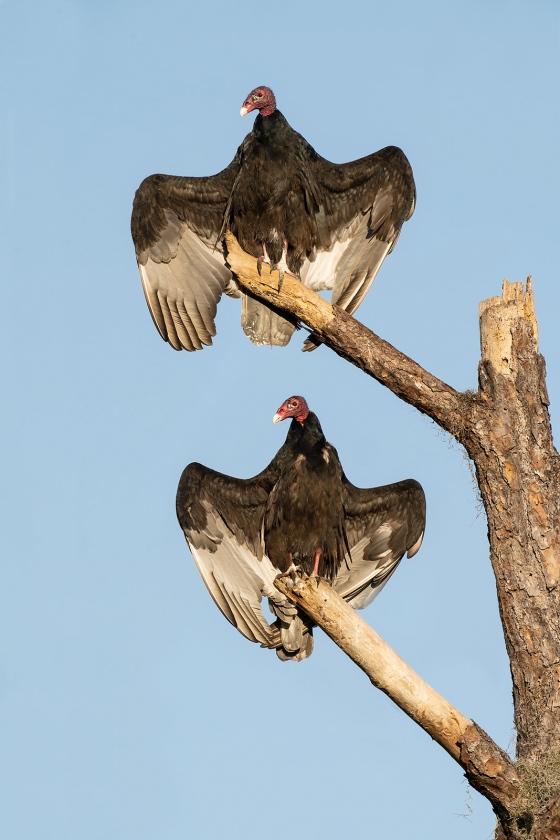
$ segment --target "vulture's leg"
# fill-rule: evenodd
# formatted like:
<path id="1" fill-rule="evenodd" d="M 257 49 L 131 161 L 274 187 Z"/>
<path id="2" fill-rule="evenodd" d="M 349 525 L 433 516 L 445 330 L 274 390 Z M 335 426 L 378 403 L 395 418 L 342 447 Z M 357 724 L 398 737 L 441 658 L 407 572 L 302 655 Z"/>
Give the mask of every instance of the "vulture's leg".
<path id="1" fill-rule="evenodd" d="M 281 259 L 278 263 L 271 264 L 270 269 L 272 271 L 278 269 L 279 271 L 279 275 L 278 292 L 280 292 L 282 287 L 284 276 L 286 271 L 289 271 L 287 263 L 287 258 L 288 242 L 285 238 L 284 242 Z"/>
<path id="2" fill-rule="evenodd" d="M 281 258 L 278 263 L 272 263 L 267 251 L 266 242 L 262 240 L 263 255 L 257 259 L 257 268 L 259 275 L 261 275 L 263 263 L 268 263 L 270 267 L 271 272 L 277 269 L 279 270 L 279 275 L 278 292 L 280 292 L 282 287 L 284 276 L 286 271 L 289 271 L 287 263 L 287 258 L 288 242 L 285 238 Z"/>
<path id="3" fill-rule="evenodd" d="M 315 558 L 314 565 L 312 573 L 312 576 L 316 577 L 318 576 L 318 572 L 320 560 L 322 555 L 322 549 L 318 549 L 315 554 Z"/>
<path id="4" fill-rule="evenodd" d="M 265 241 L 262 241 L 263 255 L 257 259 L 257 269 L 260 277 L 262 272 L 262 266 L 265 262 L 271 265 L 271 262 L 267 250 Z"/>

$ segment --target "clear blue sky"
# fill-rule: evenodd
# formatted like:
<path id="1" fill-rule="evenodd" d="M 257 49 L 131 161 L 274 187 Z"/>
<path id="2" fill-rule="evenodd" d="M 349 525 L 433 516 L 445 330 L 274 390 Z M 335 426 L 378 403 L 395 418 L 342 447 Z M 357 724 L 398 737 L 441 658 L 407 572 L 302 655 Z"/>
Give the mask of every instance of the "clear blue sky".
<path id="1" fill-rule="evenodd" d="M 292 392 L 305 394 L 354 483 L 367 487 L 413 476 L 423 483 L 428 497 L 428 530 L 421 554 L 404 563 L 365 617 L 423 677 L 507 748 L 512 731 L 511 690 L 484 524 L 464 453 L 433 424 L 325 348 L 303 356 L 298 336 L 287 349 L 254 348 L 239 328 L 239 303 L 225 299 L 220 306 L 216 344 L 198 354 L 176 353 L 157 336 L 144 301 L 129 233 L 130 204 L 139 181 L 152 172 L 193 175 L 213 174 L 228 164 L 253 119 L 237 115 L 245 95 L 257 84 L 270 84 L 287 119 L 323 156 L 342 163 L 392 143 L 403 147 L 413 166 L 418 190 L 417 208 L 358 315 L 365 324 L 459 390 L 477 387 L 478 301 L 500 293 L 501 281 L 533 277 L 553 415 L 559 423 L 560 363 L 558 358 L 559 12 L 556 0 L 413 0 L 267 4 L 158 0 L 4 0 L 0 5 L 2 83 L 0 117 L 0 233 L 2 244 L 2 541 L 0 694 L 2 724 L 0 832 L 5 840 L 178 840 L 189 838 L 352 840 L 369 836 L 423 840 L 482 840 L 492 833 L 490 806 L 469 789 L 458 766 L 360 673 L 319 630 L 312 659 L 290 666 L 244 640 L 219 614 L 203 586 L 175 519 L 174 494 L 181 469 L 193 459 L 235 476 L 252 476 L 270 461 L 288 430 L 271 424 L 272 413 Z"/>

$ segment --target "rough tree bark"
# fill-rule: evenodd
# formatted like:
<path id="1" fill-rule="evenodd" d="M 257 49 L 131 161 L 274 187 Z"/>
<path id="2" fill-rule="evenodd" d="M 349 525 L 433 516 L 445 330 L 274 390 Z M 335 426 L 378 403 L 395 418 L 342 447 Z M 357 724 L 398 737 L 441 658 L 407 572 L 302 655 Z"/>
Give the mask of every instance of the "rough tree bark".
<path id="1" fill-rule="evenodd" d="M 387 680 L 380 665 L 391 649 L 325 585 L 309 587 L 303 579 L 277 581 L 277 586 L 303 608 L 362 667 L 371 679 L 436 739 L 461 764 L 471 784 L 491 802 L 498 819 L 496 838 L 560 839 L 560 459 L 553 445 L 545 378 L 545 362 L 538 352 L 538 332 L 530 277 L 525 292 L 521 283 L 504 283 L 502 295 L 480 303 L 481 357 L 478 392 L 458 393 L 348 315 L 287 275 L 279 293 L 277 272 L 257 272 L 255 259 L 242 252 L 233 236 L 227 234 L 228 261 L 244 289 L 295 316 L 319 334 L 325 344 L 431 418 L 463 445 L 473 462 L 487 518 L 491 560 L 495 575 L 501 619 L 511 666 L 517 746 L 516 764 L 474 723 L 452 708 L 397 657 L 391 663 L 393 677 Z M 352 641 L 367 638 L 371 655 L 365 660 Z M 402 685 L 408 686 L 403 698 Z"/>

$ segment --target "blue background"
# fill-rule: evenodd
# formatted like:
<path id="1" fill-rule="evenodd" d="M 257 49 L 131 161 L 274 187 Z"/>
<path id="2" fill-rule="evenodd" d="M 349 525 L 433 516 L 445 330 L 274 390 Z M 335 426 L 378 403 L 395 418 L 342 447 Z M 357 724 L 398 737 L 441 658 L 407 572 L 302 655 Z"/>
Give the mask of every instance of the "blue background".
<path id="1" fill-rule="evenodd" d="M 466 784 L 459 766 L 366 679 L 319 630 L 312 659 L 292 666 L 246 641 L 218 613 L 203 585 L 175 520 L 174 495 L 182 468 L 193 459 L 240 478 L 255 474 L 272 459 L 288 429 L 270 422 L 281 401 L 295 392 L 306 396 L 353 482 L 366 487 L 415 476 L 428 497 L 428 528 L 421 554 L 404 563 L 365 617 L 418 673 L 507 749 L 512 739 L 511 687 L 488 552 L 484 517 L 464 451 L 438 427 L 325 348 L 303 356 L 300 333 L 286 349 L 254 348 L 239 328 L 239 302 L 222 300 L 215 344 L 199 354 L 176 353 L 158 337 L 144 301 L 129 233 L 130 202 L 142 178 L 152 173 L 211 175 L 227 165 L 253 120 L 237 115 L 246 94 L 259 83 L 271 86 L 287 119 L 323 156 L 342 163 L 392 143 L 403 147 L 413 166 L 418 190 L 417 208 L 357 316 L 369 327 L 458 390 L 477 387 L 478 301 L 500 293 L 502 277 L 519 281 L 532 274 L 554 420 L 560 389 L 558 357 L 559 11 L 554 0 L 412 0 L 266 4 L 254 2 L 195 4 L 173 0 L 5 0 L 0 4 L 1 62 L 0 167 L 2 445 L 1 700 L 0 831 L 6 840 L 129 840 L 340 838 L 488 839 L 494 826 L 490 806 Z"/>

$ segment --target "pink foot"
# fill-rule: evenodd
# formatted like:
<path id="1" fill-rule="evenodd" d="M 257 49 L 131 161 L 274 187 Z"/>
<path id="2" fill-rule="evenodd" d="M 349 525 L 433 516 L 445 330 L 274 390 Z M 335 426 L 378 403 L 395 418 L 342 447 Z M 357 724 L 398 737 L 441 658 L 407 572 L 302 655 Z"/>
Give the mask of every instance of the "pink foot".
<path id="1" fill-rule="evenodd" d="M 318 549 L 315 554 L 315 558 L 314 565 L 312 573 L 312 576 L 318 577 L 318 572 L 320 560 L 322 555 L 322 550 Z"/>

